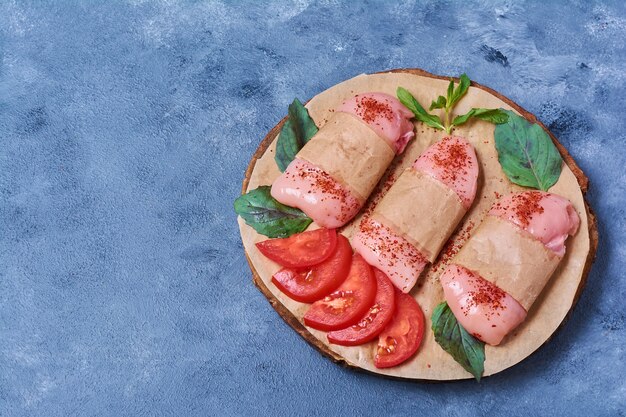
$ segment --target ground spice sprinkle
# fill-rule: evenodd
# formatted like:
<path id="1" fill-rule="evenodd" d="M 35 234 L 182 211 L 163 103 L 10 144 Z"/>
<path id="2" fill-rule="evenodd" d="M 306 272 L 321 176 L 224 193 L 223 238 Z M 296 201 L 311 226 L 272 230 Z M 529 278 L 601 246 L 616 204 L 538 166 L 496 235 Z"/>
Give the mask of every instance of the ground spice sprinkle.
<path id="1" fill-rule="evenodd" d="M 390 104 L 385 101 L 380 101 L 374 98 L 366 96 L 356 96 L 356 113 L 365 123 L 372 123 L 379 119 L 385 119 L 389 121 L 394 121 L 395 115 Z"/>

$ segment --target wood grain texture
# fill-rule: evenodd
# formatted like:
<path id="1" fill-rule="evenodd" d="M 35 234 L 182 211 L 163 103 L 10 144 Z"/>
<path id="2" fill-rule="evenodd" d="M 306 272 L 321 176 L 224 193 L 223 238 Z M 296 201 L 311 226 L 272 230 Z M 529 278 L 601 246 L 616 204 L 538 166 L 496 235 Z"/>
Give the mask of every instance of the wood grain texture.
<path id="1" fill-rule="evenodd" d="M 355 366 L 341 355 L 334 351 L 307 330 L 293 313 L 274 296 L 261 278 L 249 254 L 245 253 L 252 272 L 253 282 L 265 296 L 272 306 L 287 323 L 306 340 L 322 353 L 334 361 L 348 367 L 363 370 L 360 366 Z M 478 83 L 472 82 L 471 86 L 482 90 L 501 100 L 522 115 L 531 122 L 539 124 L 549 135 L 561 154 L 565 163 L 575 176 L 584 197 L 589 185 L 588 179 L 565 148 L 561 145 L 553 134 L 533 115 L 514 102 L 495 91 Z M 589 251 L 585 260 L 582 275 L 568 313 L 560 324 L 559 328 L 565 323 L 578 299 L 586 283 L 588 274 L 592 265 L 598 245 L 598 233 L 595 215 L 585 199 L 584 203 L 587 216 L 587 226 L 589 233 Z M 284 124 L 286 117 L 272 129 L 268 133 L 262 141 L 253 156 L 247 168 L 242 186 L 242 195 L 247 191 L 251 177 L 257 162 L 266 152 Z M 419 69 L 395 69 L 384 73 L 406 73 L 441 80 L 449 80 L 451 77 L 438 76 Z M 377 375 L 394 378 L 394 375 L 384 375 L 374 372 Z M 430 381 L 430 379 L 410 378 L 415 380 Z M 426 325 L 429 327 L 429 320 Z"/>

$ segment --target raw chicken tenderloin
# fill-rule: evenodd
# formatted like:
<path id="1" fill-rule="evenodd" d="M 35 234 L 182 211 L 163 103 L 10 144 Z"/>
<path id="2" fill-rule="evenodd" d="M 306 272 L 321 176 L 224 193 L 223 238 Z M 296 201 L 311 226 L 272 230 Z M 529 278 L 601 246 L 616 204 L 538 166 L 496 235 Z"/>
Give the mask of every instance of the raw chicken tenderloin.
<path id="1" fill-rule="evenodd" d="M 456 264 L 450 264 L 439 278 L 443 287 L 446 300 L 454 315 L 464 328 L 475 337 L 491 345 L 497 345 L 508 333 L 519 325 L 526 318 L 527 312 L 514 298 L 494 284 L 486 280 L 476 273 Z"/>
<path id="2" fill-rule="evenodd" d="M 284 172 L 272 185 L 271 194 L 279 202 L 302 210 L 321 227 L 336 228 L 344 225 L 358 213 L 396 154 L 402 153 L 408 143 L 414 136 L 412 118 L 413 114 L 394 97 L 381 93 L 367 93 L 353 97 L 342 104 L 320 130 L 299 152 Z"/>
<path id="3" fill-rule="evenodd" d="M 367 262 L 386 273 L 397 288 L 404 292 L 410 291 L 427 264 L 434 261 L 445 243 L 473 202 L 476 192 L 478 173 L 478 165 L 474 149 L 463 137 L 446 137 L 428 148 L 396 181 L 378 204 L 370 217 L 363 220 L 352 240 L 355 251 L 361 254 Z"/>
<path id="4" fill-rule="evenodd" d="M 481 225 L 440 277 L 446 301 L 462 326 L 477 338 L 491 345 L 496 345 L 525 319 L 527 312 L 540 293 L 565 253 L 564 243 L 568 236 L 576 233 L 580 220 L 571 203 L 563 197 L 541 191 L 529 191 L 509 195 L 496 202 Z"/>

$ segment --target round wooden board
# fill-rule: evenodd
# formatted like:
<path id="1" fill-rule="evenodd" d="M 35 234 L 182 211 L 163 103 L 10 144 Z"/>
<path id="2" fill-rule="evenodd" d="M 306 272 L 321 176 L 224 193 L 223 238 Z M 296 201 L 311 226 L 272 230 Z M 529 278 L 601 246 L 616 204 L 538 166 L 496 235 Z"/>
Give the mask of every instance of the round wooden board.
<path id="1" fill-rule="evenodd" d="M 469 91 L 456 107 L 456 113 L 463 114 L 472 107 L 500 107 L 514 110 L 532 122 L 538 123 L 550 136 L 560 152 L 565 162 L 559 182 L 549 190 L 568 197 L 579 213 L 582 226 L 577 234 L 567 241 L 568 252 L 540 297 L 530 310 L 526 321 L 498 347 L 486 346 L 485 376 L 492 375 L 514 365 L 530 355 L 548 340 L 566 319 L 577 301 L 584 286 L 597 249 L 598 237 L 595 217 L 584 198 L 589 181 L 567 151 L 537 118 L 512 101 L 489 88 L 473 82 Z M 261 255 L 253 244 L 266 239 L 238 218 L 245 251 L 255 283 L 281 317 L 308 342 L 336 362 L 384 376 L 426 381 L 437 381 L 467 379 L 472 377 L 436 344 L 430 330 L 430 316 L 435 305 L 444 299 L 437 279 L 450 257 L 442 256 L 423 273 L 411 293 L 421 305 L 427 320 L 427 330 L 418 354 L 402 365 L 391 369 L 379 370 L 372 365 L 376 342 L 357 347 L 344 347 L 328 344 L 324 333 L 305 327 L 301 320 L 309 305 L 289 300 L 271 282 L 271 276 L 280 267 Z M 395 89 L 399 86 L 405 87 L 423 104 L 445 91 L 449 78 L 434 75 L 419 69 L 398 69 L 381 73 L 359 76 L 336 85 L 314 97 L 306 105 L 318 126 L 323 125 L 330 114 L 329 110 L 351 95 L 368 91 L 380 91 L 395 95 Z M 497 156 L 493 142 L 493 125 L 478 120 L 456 129 L 455 134 L 466 137 L 475 147 L 482 167 L 476 201 L 449 242 L 452 249 L 460 247 L 473 228 L 478 225 L 493 202 L 500 195 L 522 189 L 507 181 L 497 161 Z M 268 185 L 280 174 L 273 161 L 276 138 L 286 118 L 269 132 L 261 142 L 250 162 L 243 181 L 242 194 L 261 185 Z M 442 131 L 436 131 L 416 122 L 417 138 L 407 148 L 404 155 L 393 162 L 364 208 L 364 213 L 377 202 L 400 172 L 406 167 L 429 145 L 443 136 Z M 361 220 L 359 216 L 340 231 L 350 238 L 354 227 Z"/>

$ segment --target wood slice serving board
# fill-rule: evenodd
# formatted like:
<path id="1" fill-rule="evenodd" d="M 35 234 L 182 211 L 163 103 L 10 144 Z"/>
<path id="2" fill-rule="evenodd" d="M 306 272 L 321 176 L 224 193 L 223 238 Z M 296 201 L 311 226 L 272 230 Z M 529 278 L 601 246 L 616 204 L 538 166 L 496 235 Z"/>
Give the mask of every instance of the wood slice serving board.
<path id="1" fill-rule="evenodd" d="M 271 282 L 271 276 L 279 269 L 278 265 L 261 256 L 254 243 L 267 239 L 239 220 L 241 235 L 254 282 L 283 319 L 311 344 L 337 362 L 382 375 L 410 379 L 436 381 L 466 379 L 472 377 L 435 343 L 430 326 L 430 317 L 435 306 L 443 300 L 443 294 L 438 278 L 450 258 L 480 223 L 492 204 L 499 196 L 522 190 L 506 178 L 498 162 L 494 142 L 494 125 L 483 121 L 472 121 L 454 130 L 454 134 L 466 137 L 475 147 L 481 170 L 476 198 L 472 207 L 436 262 L 423 273 L 411 293 L 419 303 L 426 317 L 425 337 L 417 355 L 400 366 L 388 369 L 376 369 L 373 363 L 377 341 L 357 347 L 346 347 L 329 344 L 324 333 L 304 326 L 302 319 L 308 308 L 307 304 L 296 302 L 283 295 Z M 516 364 L 531 354 L 547 341 L 566 318 L 576 302 L 584 285 L 595 254 L 598 239 L 595 218 L 584 198 L 589 181 L 564 147 L 550 134 L 565 161 L 560 179 L 549 191 L 569 198 L 581 218 L 581 227 L 575 236 L 568 239 L 566 255 L 540 297 L 532 307 L 525 322 L 496 347 L 486 346 L 485 376 L 492 375 Z M 306 106 L 317 125 L 321 128 L 334 109 L 343 101 L 359 93 L 382 92 L 394 95 L 398 86 L 406 88 L 424 105 L 446 90 L 449 78 L 433 75 L 418 69 L 402 69 L 383 73 L 361 75 L 336 85 L 312 98 Z M 362 211 L 367 213 L 388 189 L 398 175 L 416 159 L 426 147 L 442 138 L 445 133 L 427 127 L 419 122 L 415 122 L 416 136 L 403 155 L 395 159 Z M 261 142 L 248 167 L 242 187 L 243 194 L 262 185 L 270 185 L 280 173 L 274 160 L 276 139 L 285 119 L 269 132 Z M 532 115 L 510 100 L 486 87 L 473 83 L 467 94 L 457 105 L 454 113 L 463 114 L 473 107 L 512 109 L 551 133 Z M 340 231 L 350 238 L 362 214 Z"/>

